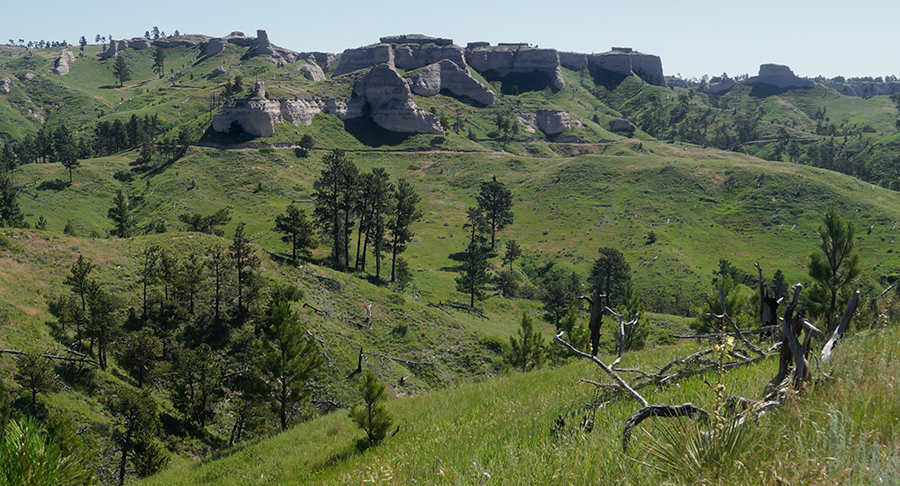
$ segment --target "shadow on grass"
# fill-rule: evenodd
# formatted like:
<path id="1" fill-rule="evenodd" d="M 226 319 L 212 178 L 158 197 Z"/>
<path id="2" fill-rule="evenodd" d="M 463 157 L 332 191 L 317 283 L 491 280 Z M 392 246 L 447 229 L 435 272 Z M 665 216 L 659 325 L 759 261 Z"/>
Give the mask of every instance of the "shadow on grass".
<path id="1" fill-rule="evenodd" d="M 37 188 L 38 190 L 45 191 L 49 190 L 56 191 L 60 191 L 64 190 L 70 186 L 70 182 L 58 178 L 52 181 L 45 181 L 40 184 Z"/>
<path id="2" fill-rule="evenodd" d="M 359 118 L 344 120 L 344 129 L 359 141 L 364 144 L 371 147 L 392 146 L 401 144 L 415 134 L 403 133 L 389 131 L 377 125 L 370 116 L 364 116 Z"/>

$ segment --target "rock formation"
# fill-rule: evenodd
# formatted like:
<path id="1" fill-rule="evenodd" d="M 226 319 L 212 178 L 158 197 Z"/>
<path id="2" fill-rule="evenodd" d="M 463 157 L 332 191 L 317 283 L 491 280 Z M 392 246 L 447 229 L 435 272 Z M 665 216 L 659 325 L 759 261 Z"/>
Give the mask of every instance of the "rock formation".
<path id="1" fill-rule="evenodd" d="M 347 49 L 341 54 L 340 63 L 334 71 L 333 76 L 338 76 L 380 64 L 394 65 L 394 53 L 390 44 L 378 44 L 376 45 L 362 47 L 354 49 Z"/>
<path id="2" fill-rule="evenodd" d="M 534 113 L 525 113 L 517 115 L 518 121 L 524 125 L 527 132 L 534 133 L 536 129 L 548 135 L 557 135 L 567 130 L 573 126 L 582 126 L 579 120 L 572 117 L 568 111 L 564 110 L 541 110 Z"/>
<path id="3" fill-rule="evenodd" d="M 219 66 L 208 75 L 207 74 L 207 79 L 212 79 L 221 75 L 225 74 L 226 72 L 225 68 L 223 66 Z"/>
<path id="4" fill-rule="evenodd" d="M 637 128 L 634 123 L 626 119 L 621 118 L 610 121 L 609 126 L 609 130 L 612 132 L 625 132 L 630 134 L 631 136 Z"/>
<path id="5" fill-rule="evenodd" d="M 587 56 L 587 66 L 595 80 L 603 80 L 626 76 L 637 76 L 650 84 L 661 86 L 666 86 L 666 82 L 662 67 L 660 57 L 634 51 L 630 48 L 620 48 L 614 47 L 610 52 Z"/>
<path id="6" fill-rule="evenodd" d="M 67 47 L 60 52 L 60 55 L 55 62 L 55 67 L 53 70 L 54 73 L 60 75 L 65 75 L 70 72 L 69 63 L 74 62 L 75 57 L 71 49 Z"/>
<path id="7" fill-rule="evenodd" d="M 205 57 L 211 57 L 223 52 L 227 44 L 227 40 L 223 38 L 213 38 L 203 45 L 203 52 Z"/>
<path id="8" fill-rule="evenodd" d="M 772 86 L 778 89 L 811 88 L 816 85 L 813 81 L 800 78 L 795 75 L 788 66 L 773 64 L 764 64 L 760 66 L 759 75 L 746 79 L 742 84 L 751 85 L 765 85 Z"/>
<path id="9" fill-rule="evenodd" d="M 148 49 L 152 47 L 150 40 L 142 37 L 136 37 L 127 42 L 129 48 L 133 49 L 138 50 Z"/>
<path id="10" fill-rule="evenodd" d="M 717 83 L 711 83 L 706 86 L 702 91 L 706 93 L 713 94 L 720 94 L 725 93 L 732 89 L 736 83 L 733 79 L 728 79 Z"/>
<path id="11" fill-rule="evenodd" d="M 17 78 L 22 81 L 29 81 L 33 79 L 38 76 L 34 73 L 28 72 L 23 72 L 25 73 L 20 73 L 16 75 Z"/>
<path id="12" fill-rule="evenodd" d="M 278 65 L 284 65 L 295 60 L 297 56 L 296 52 L 282 49 L 276 49 L 269 40 L 265 30 L 261 29 L 257 31 L 257 37 L 254 43 L 250 46 L 250 50 L 242 56 L 242 59 L 248 59 L 254 57 L 263 57 Z"/>
<path id="13" fill-rule="evenodd" d="M 446 59 L 436 63 L 432 64 L 410 75 L 409 84 L 412 92 L 418 95 L 428 97 L 433 96 L 445 90 L 461 100 L 468 101 L 474 104 L 485 106 L 493 104 L 496 100 L 496 94 L 480 82 L 470 76 L 468 72 L 452 61 Z"/>
<path id="14" fill-rule="evenodd" d="M 352 103 L 358 103 L 368 111 L 375 123 L 386 130 L 404 133 L 422 133 L 443 134 L 443 130 L 434 115 L 417 107 L 412 99 L 410 87 L 394 68 L 387 64 L 381 64 L 373 68 L 363 77 L 354 84 Z"/>
<path id="15" fill-rule="evenodd" d="M 0 93 L 4 94 L 8 94 L 11 90 L 12 86 L 12 82 L 10 78 L 6 77 L 2 78 L 0 78 Z"/>
<path id="16" fill-rule="evenodd" d="M 336 58 L 334 54 L 321 52 L 302 52 L 297 55 L 298 59 L 306 59 L 317 64 L 326 71 L 331 70 L 334 66 Z"/>
<path id="17" fill-rule="evenodd" d="M 560 67 L 560 60 L 557 51 L 553 49 L 545 49 L 531 48 L 526 45 L 514 44 L 501 44 L 495 47 L 485 46 L 481 43 L 471 43 L 465 52 L 467 64 L 476 71 L 490 79 L 501 79 L 511 74 L 545 73 L 549 78 L 550 84 L 557 90 L 561 90 L 565 86 Z"/>
<path id="18" fill-rule="evenodd" d="M 313 63 L 301 64 L 295 68 L 298 72 L 302 73 L 305 78 L 313 82 L 320 82 L 325 80 L 326 78 L 325 74 L 321 67 L 316 63 L 312 62 Z"/>

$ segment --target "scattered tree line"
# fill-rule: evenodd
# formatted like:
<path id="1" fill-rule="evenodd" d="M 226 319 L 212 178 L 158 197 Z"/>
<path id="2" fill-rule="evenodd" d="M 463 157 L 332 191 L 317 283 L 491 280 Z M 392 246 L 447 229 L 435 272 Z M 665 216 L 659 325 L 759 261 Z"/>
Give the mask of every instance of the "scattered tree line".
<path id="1" fill-rule="evenodd" d="M 313 215 L 318 231 L 331 248 L 330 263 L 335 269 L 350 269 L 365 272 L 368 264 L 367 256 L 370 252 L 375 261 L 375 279 L 380 281 L 382 277 L 382 262 L 388 254 L 391 260 L 391 282 L 408 281 L 408 274 L 400 256 L 414 235 L 410 226 L 422 217 L 422 212 L 417 207 L 421 199 L 409 182 L 401 177 L 394 185 L 385 169 L 376 167 L 370 173 L 361 173 L 343 150 L 335 149 L 323 156 L 324 168 L 313 186 L 315 205 Z M 356 249 L 351 260 L 353 231 L 356 230 Z"/>

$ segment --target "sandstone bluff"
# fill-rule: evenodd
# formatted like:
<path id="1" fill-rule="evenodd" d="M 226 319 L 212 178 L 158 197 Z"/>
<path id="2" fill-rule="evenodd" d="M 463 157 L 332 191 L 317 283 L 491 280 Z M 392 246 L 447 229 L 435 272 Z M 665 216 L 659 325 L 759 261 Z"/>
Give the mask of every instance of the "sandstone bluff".
<path id="1" fill-rule="evenodd" d="M 640 53 L 627 48 L 615 48 L 604 54 L 561 53 L 553 49 L 543 49 L 524 44 L 501 44 L 493 46 L 485 42 L 471 42 L 464 48 L 447 39 L 415 35 L 382 37 L 377 44 L 346 50 L 339 56 L 320 53 L 300 54 L 272 47 L 264 31 L 260 30 L 255 40 L 236 32 L 224 38 L 195 39 L 197 47 L 208 57 L 218 55 L 229 43 L 249 47 L 244 58 L 260 56 L 278 64 L 305 61 L 295 68 L 313 83 L 326 81 L 329 69 L 331 78 L 354 76 L 353 88 L 347 96 L 335 98 L 301 97 L 286 99 L 267 99 L 263 84 L 259 82 L 249 97 L 229 101 L 214 118 L 213 128 L 221 133 L 239 128 L 254 136 L 271 136 L 277 123 L 287 122 L 297 125 L 309 125 L 317 113 L 330 113 L 344 120 L 368 116 L 380 127 L 393 132 L 443 134 L 445 130 L 435 116 L 417 107 L 414 96 L 429 97 L 444 93 L 472 106 L 490 106 L 496 102 L 498 94 L 477 78 L 472 72 L 489 81 L 499 81 L 504 90 L 535 89 L 548 88 L 556 92 L 566 87 L 561 68 L 586 70 L 598 80 L 637 76 L 649 83 L 664 86 L 665 79 L 659 57 Z M 581 123 L 564 110 L 545 110 L 521 114 L 520 119 L 529 130 L 536 128 L 549 135 L 555 135 Z M 112 56 L 123 47 L 116 43 L 103 55 Z M 134 42 L 144 42 L 139 39 L 126 43 L 125 48 L 131 48 Z M 210 76 L 222 75 L 224 70 L 215 70 Z"/>

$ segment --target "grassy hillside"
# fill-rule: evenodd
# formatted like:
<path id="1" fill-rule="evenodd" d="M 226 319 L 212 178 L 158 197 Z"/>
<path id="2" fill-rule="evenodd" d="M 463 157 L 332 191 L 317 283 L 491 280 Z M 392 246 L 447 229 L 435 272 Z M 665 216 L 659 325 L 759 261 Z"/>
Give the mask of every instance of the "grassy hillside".
<path id="1" fill-rule="evenodd" d="M 878 295 L 900 272 L 894 249 L 900 217 L 899 179 L 900 133 L 895 132 L 896 105 L 888 97 L 850 98 L 821 87 L 763 97 L 740 85 L 724 95 L 652 86 L 630 77 L 616 87 L 599 85 L 580 73 L 563 70 L 567 88 L 502 95 L 494 107 L 474 107 L 443 94 L 415 101 L 450 127 L 443 136 L 387 133 L 368 118 L 342 121 L 335 115 L 317 115 L 310 126 L 278 125 L 272 138 L 236 138 L 209 130 L 226 79 L 264 80 L 270 97 L 348 97 L 359 72 L 312 83 L 294 65 L 279 66 L 260 59 L 240 59 L 247 49 L 231 46 L 210 60 L 185 47 L 167 49 L 163 79 L 152 72 L 152 50 L 124 52 L 133 77 L 120 88 L 112 74 L 112 60 L 98 60 L 99 46 L 89 46 L 65 77 L 49 73 L 57 52 L 1 48 L 0 77 L 13 77 L 12 92 L 0 96 L 0 140 L 13 145 L 64 124 L 77 140 L 90 140 L 98 124 L 156 115 L 163 131 L 152 142 L 157 154 L 142 166 L 139 148 L 81 160 L 72 177 L 60 163 L 25 164 L 11 172 L 19 204 L 32 228 L 43 217 L 45 229 L 3 229 L 0 233 L 0 348 L 58 352 L 71 344 L 51 310 L 73 291 L 64 282 L 79 255 L 94 263 L 99 285 L 122 298 L 118 318 L 127 328 L 113 344 L 110 369 L 61 373 L 70 390 L 41 398 L 48 411 L 68 413 L 103 439 L 100 449 L 113 449 L 101 397 L 121 383 L 136 385 L 117 354 L 147 318 L 141 314 L 143 253 L 151 248 L 206 261 L 244 224 L 261 261 L 258 299 L 241 326 L 224 329 L 209 325 L 214 285 L 210 270 L 200 270 L 197 319 L 164 331 L 164 357 L 204 341 L 249 349 L 265 325 L 268 298 L 285 285 L 303 293 L 292 307 L 326 359 L 323 373 L 310 385 L 321 412 L 356 403 L 358 349 L 365 349 L 363 368 L 374 370 L 396 399 L 390 402 L 402 431 L 382 447 L 358 455 L 351 444 L 358 435 L 343 412 L 337 411 L 272 438 L 226 449 L 236 399 L 218 405 L 216 422 L 202 429 L 187 426 L 163 377 L 154 388 L 173 468 L 156 480 L 161 484 L 257 484 L 345 484 L 390 475 L 398 482 L 453 483 L 598 483 L 656 484 L 668 479 L 640 464 L 651 460 L 642 449 L 622 458 L 617 430 L 635 407 L 622 399 L 590 412 L 597 422 L 593 433 L 548 434 L 555 417 L 593 400 L 592 390 L 576 378 L 596 379 L 596 370 L 581 363 L 524 375 L 508 374 L 502 350 L 526 313 L 547 340 L 554 327 L 541 319 L 539 280 L 551 269 L 587 276 L 601 246 L 622 250 L 653 326 L 648 352 L 628 355 L 622 367 L 659 365 L 697 350 L 696 344 L 671 345 L 670 331 L 684 332 L 705 297 L 722 258 L 749 275 L 759 261 L 768 280 L 780 269 L 789 282 L 808 282 L 807 261 L 820 244 L 817 229 L 829 204 L 856 227 L 863 272 L 858 284 L 867 298 Z M 299 266 L 288 265 L 289 247 L 273 230 L 275 217 L 291 203 L 313 212 L 313 185 L 323 169 L 322 156 L 335 147 L 344 149 L 362 172 L 384 167 L 393 182 L 406 177 L 421 197 L 422 215 L 405 255 L 415 278 L 403 292 L 375 280 L 374 270 L 338 272 L 327 267 L 328 247 L 323 241 Z M 860 461 L 897 461 L 895 424 L 881 421 L 889 406 L 851 401 L 866 385 L 879 394 L 886 383 L 853 380 L 854 369 L 838 368 L 836 382 L 824 384 L 759 427 L 764 450 L 742 464 L 757 482 L 865 481 Z M 493 291 L 476 305 L 488 318 L 434 308 L 438 302 L 468 301 L 455 287 L 467 242 L 466 217 L 482 182 L 495 177 L 512 191 L 515 222 L 499 234 L 499 245 L 514 238 L 526 253 L 513 267 L 520 297 L 506 298 Z M 567 110 L 577 123 L 555 137 L 521 127 L 511 141 L 499 139 L 496 116 L 549 109 Z M 137 236 L 111 239 L 108 212 L 118 189 L 131 201 Z M 862 352 L 881 357 L 865 365 L 889 367 L 891 330 L 848 345 L 846 363 L 857 363 Z M 648 394 L 651 401 L 710 403 L 712 391 L 699 379 Z M 729 375 L 729 389 L 748 397 L 758 397 L 774 366 L 769 362 Z M 210 215 L 223 208 L 232 214 L 222 237 L 189 232 L 180 215 Z M 798 450 L 804 442 L 777 433 L 791 421 L 813 450 L 810 461 L 772 469 L 774 454 Z M 623 116 L 637 124 L 635 134 L 611 133 L 608 122 Z M 163 156 L 164 148 L 183 132 L 188 138 L 184 156 Z M 313 154 L 303 158 L 292 147 L 306 134 L 315 138 Z M 168 300 L 169 287 L 152 283 L 151 298 Z M 614 350 L 615 332 L 604 328 L 602 350 Z M 859 446 L 860 455 L 833 449 L 836 440 Z M 231 282 L 225 290 L 226 305 L 233 309 L 237 292 Z M 0 368 L 11 377 L 15 361 L 3 357 Z M 501 268 L 499 248 L 489 259 L 494 272 Z M 240 374 L 245 363 L 235 360 L 227 371 Z M 274 430 L 269 422 L 255 432 L 262 436 Z M 207 79 L 221 65 L 228 75 Z M 15 395 L 23 390 L 5 379 Z"/>
<path id="2" fill-rule="evenodd" d="M 362 454 L 355 452 L 352 442 L 362 434 L 342 411 L 300 425 L 289 432 L 251 444 L 203 462 L 182 464 L 139 484 L 155 485 L 308 484 L 598 484 L 683 484 L 684 478 L 647 453 L 650 433 L 658 437 L 665 422 L 679 430 L 687 424 L 681 419 L 647 421 L 634 432 L 628 453 L 622 451 L 621 433 L 624 422 L 639 406 L 629 399 L 597 404 L 590 385 L 577 381 L 581 378 L 607 380 L 592 364 L 579 363 L 552 370 L 530 373 L 391 401 L 388 408 L 400 426 L 400 433 Z M 784 404 L 778 411 L 746 425 L 752 435 L 746 447 L 721 457 L 720 477 L 709 474 L 700 478 L 712 484 L 877 484 L 895 482 L 900 455 L 896 417 L 898 393 L 891 377 L 896 376 L 897 330 L 893 328 L 843 342 L 829 379 Z M 703 376 L 683 381 L 680 386 L 649 392 L 645 397 L 652 403 L 681 403 L 688 401 L 711 408 L 715 397 L 704 381 L 715 377 Z M 777 369 L 775 360 L 726 374 L 727 392 L 756 398 Z M 626 356 L 621 367 L 652 367 L 696 350 L 691 344 L 660 352 L 644 352 Z M 573 413 L 570 424 L 560 433 L 551 432 L 557 417 Z M 584 414 L 595 421 L 592 431 L 584 432 L 578 425 Z"/>

